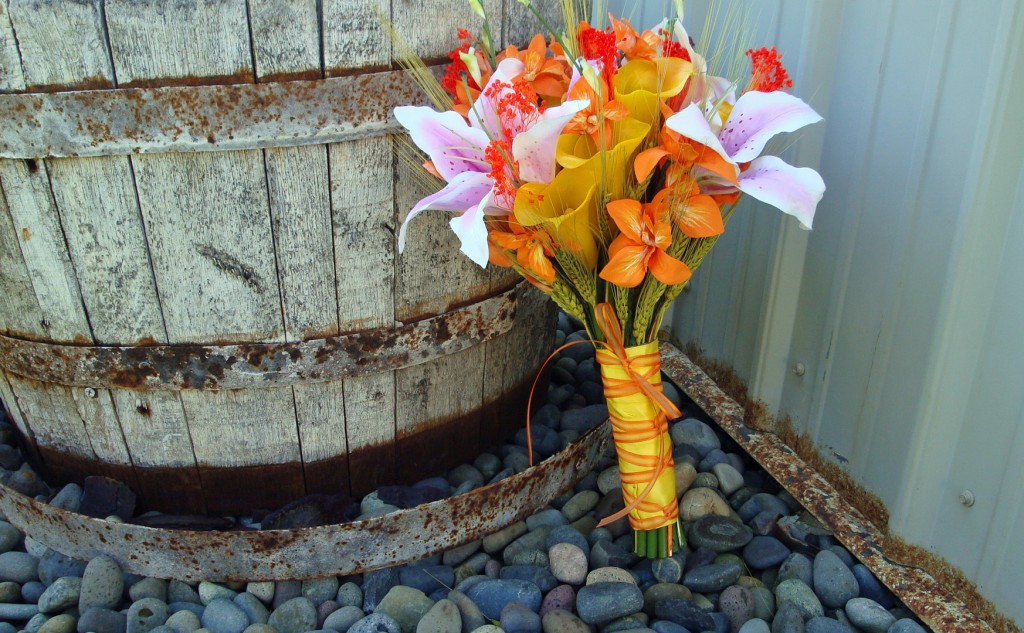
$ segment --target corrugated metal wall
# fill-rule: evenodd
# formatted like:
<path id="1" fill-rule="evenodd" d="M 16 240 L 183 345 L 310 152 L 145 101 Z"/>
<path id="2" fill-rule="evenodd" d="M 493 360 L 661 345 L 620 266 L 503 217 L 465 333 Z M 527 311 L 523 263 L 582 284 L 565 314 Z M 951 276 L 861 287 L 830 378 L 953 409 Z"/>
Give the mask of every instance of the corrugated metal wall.
<path id="1" fill-rule="evenodd" d="M 794 90 L 827 118 L 825 124 L 803 135 L 787 156 L 795 164 L 818 166 L 829 188 L 809 234 L 768 208 L 744 207 L 675 308 L 672 326 L 680 340 L 695 340 L 712 356 L 728 361 L 749 381 L 755 394 L 809 432 L 822 449 L 889 505 L 892 529 L 909 541 L 932 549 L 962 569 L 1003 612 L 1023 622 L 1024 530 L 1024 136 L 1024 3 L 1016 0 L 782 0 L 718 4 L 750 5 L 767 43 L 777 44 L 796 83 Z M 707 2 L 687 1 L 686 25 L 697 38 Z M 664 3 L 649 2 L 631 13 L 643 24 L 655 23 Z M 960 504 L 960 493 L 972 491 L 974 506 Z"/>

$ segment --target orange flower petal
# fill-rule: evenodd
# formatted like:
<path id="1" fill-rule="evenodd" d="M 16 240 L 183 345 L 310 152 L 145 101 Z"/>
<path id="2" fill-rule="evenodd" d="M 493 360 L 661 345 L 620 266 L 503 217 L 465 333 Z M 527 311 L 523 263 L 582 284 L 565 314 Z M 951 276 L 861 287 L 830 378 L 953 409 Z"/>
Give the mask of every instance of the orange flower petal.
<path id="1" fill-rule="evenodd" d="M 715 236 L 724 233 L 724 225 L 719 206 L 711 196 L 705 195 L 692 195 L 686 201 L 682 209 L 677 213 L 676 222 L 682 232 L 689 237 L 700 238 Z"/>
<path id="2" fill-rule="evenodd" d="M 539 244 L 535 243 L 520 249 L 517 254 L 517 260 L 519 264 L 532 273 L 539 279 L 549 284 L 554 282 L 555 276 L 555 269 L 544 253 L 542 248 Z"/>
<path id="3" fill-rule="evenodd" d="M 641 203 L 631 199 L 623 199 L 609 202 L 606 207 L 609 215 L 624 235 L 633 242 L 641 243 L 643 227 L 643 212 Z"/>
<path id="4" fill-rule="evenodd" d="M 634 163 L 635 172 L 638 182 L 643 183 L 654 169 L 656 168 L 661 159 L 670 154 L 661 146 L 657 146 L 639 153 L 636 157 Z"/>
<path id="5" fill-rule="evenodd" d="M 662 250 L 656 250 L 650 258 L 649 265 L 651 274 L 659 281 L 667 285 L 673 285 L 682 283 L 689 279 L 692 273 L 686 264 L 670 256 Z"/>
<path id="6" fill-rule="evenodd" d="M 632 245 L 620 248 L 611 257 L 608 263 L 600 273 L 601 278 L 621 287 L 630 288 L 638 286 L 643 280 L 646 273 L 647 263 L 652 250 L 642 245 Z"/>

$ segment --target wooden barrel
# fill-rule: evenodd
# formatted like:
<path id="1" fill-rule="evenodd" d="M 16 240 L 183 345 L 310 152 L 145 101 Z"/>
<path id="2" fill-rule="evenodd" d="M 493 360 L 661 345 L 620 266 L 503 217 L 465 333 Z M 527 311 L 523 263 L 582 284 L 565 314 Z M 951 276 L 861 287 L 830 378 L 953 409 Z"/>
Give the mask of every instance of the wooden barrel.
<path id="1" fill-rule="evenodd" d="M 395 155 L 390 107 L 419 98 L 396 66 L 373 7 L 384 13 L 424 59 L 439 60 L 456 44 L 455 29 L 481 23 L 461 2 L 438 0 L 12 0 L 0 4 L 0 229 L 0 394 L 35 463 L 56 483 L 98 473 L 124 480 L 138 493 L 142 506 L 170 511 L 233 512 L 272 507 L 313 492 L 363 494 L 377 485 L 425 477 L 494 443 L 522 420 L 523 396 L 552 340 L 551 308 L 504 270 L 482 270 L 460 255 L 442 213 L 416 219 L 404 255 L 396 252 L 396 228 L 414 201 L 425 194 Z M 491 16 L 503 16 L 501 32 L 509 41 L 523 41 L 533 24 L 516 0 L 485 0 Z"/>

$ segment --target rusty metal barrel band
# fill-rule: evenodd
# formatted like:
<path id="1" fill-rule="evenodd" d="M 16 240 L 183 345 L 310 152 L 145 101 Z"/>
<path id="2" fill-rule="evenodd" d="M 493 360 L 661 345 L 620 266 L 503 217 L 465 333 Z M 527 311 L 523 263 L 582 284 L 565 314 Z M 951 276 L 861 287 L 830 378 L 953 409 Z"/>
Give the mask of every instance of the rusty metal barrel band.
<path id="1" fill-rule="evenodd" d="M 386 71 L 324 79 L 291 81 L 274 83 L 115 89 L 0 95 L 0 157 L 24 159 L 121 155 L 153 153 L 237 150 L 330 143 L 386 134 L 400 128 L 390 115 L 394 106 L 426 102 L 415 81 L 403 71 Z"/>
<path id="2" fill-rule="evenodd" d="M 101 554 L 117 560 L 123 571 L 144 576 L 189 581 L 276 581 L 352 574 L 412 561 L 481 538 L 533 513 L 570 488 L 584 474 L 591 471 L 610 444 L 610 425 L 601 424 L 549 459 L 508 478 L 455 497 L 356 522 L 288 530 L 203 532 L 154 528 L 106 521 L 74 513 L 40 502 L 0 485 L 0 509 L 11 523 L 45 545 L 74 559 L 89 560 Z"/>
<path id="3" fill-rule="evenodd" d="M 192 389 L 226 389 L 276 387 L 302 383 L 331 381 L 353 376 L 377 373 L 415 365 L 465 350 L 509 331 L 514 323 L 517 298 L 527 287 L 521 283 L 514 288 L 481 301 L 429 318 L 393 328 L 369 330 L 332 337 L 285 343 L 247 343 L 224 345 L 81 346 L 29 340 L 0 335 L 0 368 L 16 375 L 43 382 L 79 387 L 174 391 Z"/>

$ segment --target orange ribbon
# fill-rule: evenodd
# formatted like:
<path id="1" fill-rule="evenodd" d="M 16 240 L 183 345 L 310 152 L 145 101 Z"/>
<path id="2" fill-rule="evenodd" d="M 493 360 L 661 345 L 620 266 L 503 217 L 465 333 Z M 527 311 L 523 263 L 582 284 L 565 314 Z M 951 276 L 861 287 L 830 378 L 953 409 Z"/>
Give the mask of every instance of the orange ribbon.
<path id="1" fill-rule="evenodd" d="M 596 342 L 583 340 L 566 343 L 552 352 L 538 370 L 528 398 L 526 429 L 529 464 L 533 465 L 532 436 L 530 425 L 532 398 L 543 370 L 561 351 L 573 345 L 587 343 L 601 346 L 596 353 L 596 360 L 602 367 L 602 380 L 606 398 L 609 402 L 609 415 L 620 465 L 620 476 L 625 507 L 600 522 L 598 526 L 605 526 L 629 514 L 630 525 L 636 530 L 651 530 L 676 523 L 678 519 L 678 505 L 674 492 L 662 503 L 647 500 L 663 473 L 674 468 L 667 421 L 681 416 L 679 410 L 664 394 L 660 387 L 660 355 L 656 348 L 650 353 L 637 353 L 638 348 L 626 349 L 621 328 L 611 304 L 602 303 L 595 306 L 595 323 L 606 340 Z M 612 413 L 615 399 L 627 399 L 642 394 L 658 409 L 653 418 L 625 419 Z M 627 449 L 624 445 L 657 441 L 657 451 L 642 453 Z M 627 489 L 627 485 L 645 485 L 645 489 L 634 495 Z M 609 376 L 605 368 L 620 368 L 624 377 Z M 671 528 L 667 533 L 668 549 L 671 556 L 673 535 Z M 632 466 L 628 471 L 623 471 L 623 463 Z"/>
<path id="2" fill-rule="evenodd" d="M 668 436 L 668 419 L 680 417 L 680 412 L 660 388 L 660 356 L 655 345 L 650 352 L 651 345 L 626 349 L 615 310 L 607 302 L 595 306 L 596 324 L 606 340 L 597 352 L 596 360 L 602 367 L 602 377 L 619 460 L 625 507 L 597 524 L 602 527 L 629 514 L 630 524 L 637 530 L 651 530 L 675 523 L 678 518 L 678 506 L 673 487 L 670 495 L 662 490 L 657 501 L 648 498 L 658 485 L 663 473 L 674 470 L 671 441 Z M 635 495 L 630 492 L 629 485 L 646 487 Z M 668 537 L 671 550 L 671 529 Z M 628 411 L 630 416 L 619 415 Z M 667 480 L 662 486 L 671 485 Z M 635 444 L 638 450 L 631 450 Z M 645 404 L 643 398 L 651 403 Z"/>

